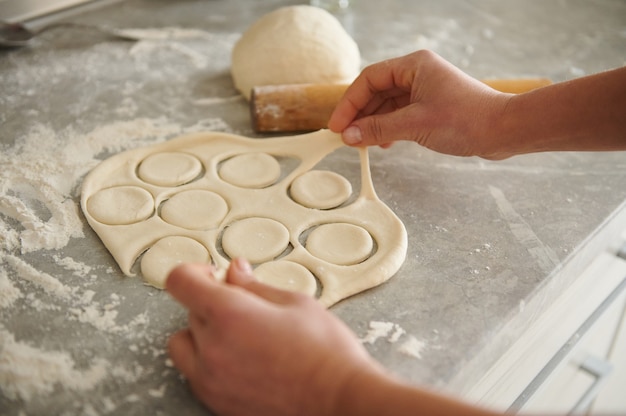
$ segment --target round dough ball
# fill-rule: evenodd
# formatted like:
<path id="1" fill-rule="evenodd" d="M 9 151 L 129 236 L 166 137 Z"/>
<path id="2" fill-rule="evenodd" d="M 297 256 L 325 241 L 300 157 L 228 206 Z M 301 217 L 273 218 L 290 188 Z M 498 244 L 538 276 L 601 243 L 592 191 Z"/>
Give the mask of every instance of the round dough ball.
<path id="1" fill-rule="evenodd" d="M 349 83 L 358 75 L 360 68 L 360 54 L 358 46 L 334 16 L 323 9 L 306 5 L 299 5 L 280 8 L 262 17 L 245 32 L 235 45 L 232 54 L 231 74 L 236 87 L 248 100 L 253 86 L 308 83 Z"/>

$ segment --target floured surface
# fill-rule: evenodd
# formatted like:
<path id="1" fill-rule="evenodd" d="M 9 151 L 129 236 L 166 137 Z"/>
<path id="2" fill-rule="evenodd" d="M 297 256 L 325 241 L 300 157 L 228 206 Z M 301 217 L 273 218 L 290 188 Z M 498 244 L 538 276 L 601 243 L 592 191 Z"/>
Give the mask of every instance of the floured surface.
<path id="1" fill-rule="evenodd" d="M 104 251 L 92 250 L 100 243 L 93 235 L 93 247 L 86 243 L 90 232 L 80 212 L 77 191 L 83 176 L 99 163 L 101 155 L 164 140 L 173 134 L 197 129 L 161 119 L 138 118 L 132 120 L 109 123 L 83 133 L 70 128 L 56 131 L 39 123 L 32 125 L 26 134 L 18 136 L 14 147 L 4 147 L 0 153 L 0 359 L 0 409 L 11 408 L 15 404 L 27 414 L 89 414 L 90 403 L 100 410 L 92 414 L 106 414 L 122 409 L 133 400 L 145 400 L 149 393 L 132 391 L 131 385 L 157 388 L 162 384 L 161 377 L 176 381 L 177 371 L 166 366 L 165 340 L 170 332 L 159 313 L 174 314 L 176 310 L 167 297 L 158 297 L 141 287 L 135 288 L 120 275 Z M 222 119 L 214 119 L 209 125 L 217 129 L 226 127 Z M 95 398 L 90 395 L 94 391 L 104 392 Z M 159 368 L 159 377 L 155 379 L 155 368 Z M 49 407 L 52 400 L 60 407 Z M 119 284 L 114 289 L 110 283 L 115 281 Z M 169 387 L 169 394 L 179 387 Z M 120 386 L 119 392 L 110 386 Z M 157 301 L 159 310 L 152 307 Z"/>
<path id="2" fill-rule="evenodd" d="M 0 368 L 0 414 L 5 415 L 113 415 L 120 414 L 207 415 L 207 411 L 191 394 L 185 382 L 167 360 L 167 336 L 187 324 L 187 313 L 165 293 L 145 286 L 139 278 L 126 278 L 81 213 L 78 194 L 85 174 L 110 155 L 164 141 L 194 131 L 220 131 L 251 136 L 248 105 L 234 87 L 229 74 L 230 51 L 237 38 L 255 18 L 284 3 L 243 0 L 239 2 L 124 2 L 71 20 L 141 29 L 175 25 L 206 30 L 205 36 L 136 42 L 107 40 L 93 33 L 50 31 L 25 48 L 2 52 L 0 63 L 0 320 L 0 357 L 26 357 Z M 497 162 L 443 157 L 408 143 L 398 143 L 388 150 L 369 149 L 377 195 L 404 221 L 410 238 L 407 259 L 390 283 L 336 305 L 331 310 L 361 337 L 366 335 L 370 321 L 394 322 L 408 332 L 392 344 L 394 330 L 365 347 L 384 367 L 416 384 L 460 388 L 453 378 L 461 373 L 483 375 L 503 344 L 517 338 L 519 327 L 542 312 L 531 305 L 530 294 L 541 296 L 550 305 L 553 291 L 560 292 L 569 282 L 547 277 L 529 252 L 528 242 L 511 231 L 510 212 L 500 212 L 503 200 L 525 221 L 520 223 L 562 259 L 590 255 L 588 240 L 605 238 L 600 224 L 621 233 L 612 214 L 626 198 L 626 168 L 624 154 L 540 154 Z M 410 52 L 426 44 L 479 77 L 550 76 L 557 80 L 623 65 L 623 2 L 595 2 L 569 9 L 558 2 L 525 2 L 525 12 L 502 6 L 495 15 L 492 2 L 476 1 L 471 8 L 461 1 L 429 3 L 430 13 L 424 13 L 423 3 L 392 0 L 388 3 L 354 2 L 342 19 L 362 48 L 364 65 Z M 319 169 L 332 170 L 349 179 L 358 193 L 358 161 L 350 149 L 340 149 L 322 161 Z M 412 336 L 426 344 L 419 359 L 398 350 Z M 554 14 L 564 15 L 561 36 L 555 36 L 549 21 Z M 59 364 L 44 376 L 35 369 L 51 359 Z M 530 26 L 543 29 L 528 33 L 517 29 Z M 576 56 L 571 54 L 572 39 L 578 39 Z M 477 23 L 470 28 L 458 23 L 470 19 Z M 55 386 L 53 392 L 43 386 L 43 380 Z M 475 386 L 475 378 L 467 376 L 467 385 Z M 17 367 L 26 377 L 13 377 Z M 547 48 L 545 54 L 537 55 L 537 48 Z M 511 45 L 519 46 L 511 56 Z"/>
<path id="3" fill-rule="evenodd" d="M 404 225 L 390 209 L 377 198 L 372 185 L 366 149 L 361 150 L 361 192 L 350 200 L 351 187 L 344 184 L 345 178 L 322 172 L 322 189 L 314 189 L 299 200 L 290 198 L 290 188 L 295 182 L 300 194 L 304 194 L 300 178 L 308 178 L 322 159 L 343 145 L 338 134 L 324 130 L 306 135 L 258 140 L 221 133 L 198 133 L 173 139 L 167 142 L 118 154 L 103 162 L 88 175 L 83 184 L 81 202 L 84 214 L 126 275 L 134 275 L 138 270 L 149 284 L 163 288 L 168 271 L 184 261 L 210 261 L 224 269 L 232 258 L 245 257 L 255 266 L 263 266 L 261 274 L 267 283 L 317 295 L 327 307 L 349 296 L 377 285 L 390 278 L 400 267 L 406 255 L 407 237 Z M 131 215 L 121 207 L 135 207 L 136 215 Z M 321 210 L 310 206 L 337 206 L 333 209 Z M 102 194 L 118 196 L 109 201 Z M 147 204 L 145 195 L 149 195 L 153 203 Z"/>

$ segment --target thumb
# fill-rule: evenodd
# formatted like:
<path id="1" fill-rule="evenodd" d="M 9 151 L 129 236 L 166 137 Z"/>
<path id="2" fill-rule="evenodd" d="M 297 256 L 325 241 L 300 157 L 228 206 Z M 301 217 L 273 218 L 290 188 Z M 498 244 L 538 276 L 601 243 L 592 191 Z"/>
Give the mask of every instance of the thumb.
<path id="1" fill-rule="evenodd" d="M 416 115 L 414 106 L 408 106 L 401 109 L 391 112 L 383 114 L 375 114 L 363 117 L 352 122 L 342 133 L 342 139 L 347 145 L 356 146 L 361 146 L 388 145 L 397 140 L 414 140 L 415 134 Z"/>

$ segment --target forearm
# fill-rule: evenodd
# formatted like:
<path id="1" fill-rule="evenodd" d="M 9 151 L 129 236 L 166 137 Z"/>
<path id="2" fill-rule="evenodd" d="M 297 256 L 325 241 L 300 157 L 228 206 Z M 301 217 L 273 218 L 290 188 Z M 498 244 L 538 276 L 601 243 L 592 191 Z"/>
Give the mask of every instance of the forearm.
<path id="1" fill-rule="evenodd" d="M 493 146 L 507 149 L 511 155 L 547 151 L 595 151 L 626 150 L 626 67 L 553 85 L 511 97 L 504 111 L 487 134 L 490 140 L 498 144 Z"/>
<path id="2" fill-rule="evenodd" d="M 339 415 L 380 416 L 388 415 L 392 416 L 439 415 L 461 414 L 471 416 L 484 416 L 496 414 L 485 410 L 471 406 L 459 401 L 404 384 L 381 372 L 372 372 L 368 371 L 356 374 L 344 388 L 339 398 L 334 414 Z"/>

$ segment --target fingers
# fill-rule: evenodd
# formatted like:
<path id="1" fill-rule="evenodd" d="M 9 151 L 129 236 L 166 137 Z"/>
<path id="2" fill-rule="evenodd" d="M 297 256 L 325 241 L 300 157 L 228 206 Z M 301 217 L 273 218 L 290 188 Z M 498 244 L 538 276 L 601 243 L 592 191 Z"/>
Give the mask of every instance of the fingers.
<path id="1" fill-rule="evenodd" d="M 247 261 L 243 259 L 237 258 L 232 261 L 226 276 L 226 281 L 231 284 L 239 286 L 252 293 L 270 302 L 278 304 L 286 304 L 291 303 L 298 298 L 297 294 L 270 286 L 257 281 L 253 274 L 252 269 Z"/>
<path id="2" fill-rule="evenodd" d="M 342 138 L 347 145 L 358 146 L 380 145 L 384 147 L 396 140 L 406 140 L 410 129 L 402 130 L 398 128 L 398 122 L 405 124 L 411 115 L 405 113 L 397 114 L 399 110 L 410 104 L 411 94 L 411 86 L 408 75 L 404 74 L 407 70 L 399 70 L 396 63 L 392 60 L 373 65 L 365 69 L 361 75 L 348 89 L 333 113 L 328 125 L 331 130 L 342 133 Z"/>
<path id="3" fill-rule="evenodd" d="M 263 300 L 279 304 L 287 304 L 300 298 L 297 294 L 272 287 L 256 281 L 249 263 L 242 259 L 233 259 L 226 275 L 226 284 L 214 280 L 211 276 L 214 269 L 203 265 L 186 264 L 178 267 L 173 270 L 166 281 L 166 289 L 173 297 L 202 319 L 209 320 L 215 312 L 227 310 L 242 304 L 249 304 L 260 300 L 246 297 L 243 292 L 234 289 L 234 285 Z"/>
<path id="4" fill-rule="evenodd" d="M 197 367 L 196 359 L 197 355 L 196 347 L 192 336 L 190 330 L 184 329 L 172 335 L 168 341 L 168 352 L 175 366 L 183 375 L 189 379 L 193 379 L 195 370 Z"/>
<path id="5" fill-rule="evenodd" d="M 236 258 L 231 261 L 229 268 L 226 273 L 226 280 L 228 283 L 240 286 L 244 286 L 249 283 L 255 280 L 251 266 L 248 261 L 242 258 Z"/>
<path id="6" fill-rule="evenodd" d="M 358 115 L 367 115 L 373 113 L 373 109 L 378 108 L 382 103 L 386 102 L 391 98 L 405 95 L 410 96 L 412 68 L 402 64 L 402 58 L 396 58 L 371 65 L 364 69 L 354 82 L 350 85 L 337 105 L 329 120 L 328 127 L 335 132 L 340 132 L 347 128 Z"/>
<path id="7" fill-rule="evenodd" d="M 342 137 L 345 143 L 349 145 L 369 146 L 376 145 L 386 148 L 390 146 L 394 141 L 405 140 L 420 141 L 418 138 L 421 133 L 415 126 L 420 126 L 421 122 L 420 117 L 420 111 L 418 106 L 408 106 L 392 112 L 383 114 L 377 114 L 361 118 L 355 121 L 342 133 Z"/>
<path id="8" fill-rule="evenodd" d="M 204 318 L 209 318 L 215 310 L 220 310 L 226 308 L 233 300 L 233 293 L 228 290 L 227 286 L 216 281 L 211 275 L 215 269 L 211 266 L 192 264 L 184 264 L 177 267 L 171 272 L 166 281 L 166 289 L 174 298 L 186 307 L 192 312 Z"/>

